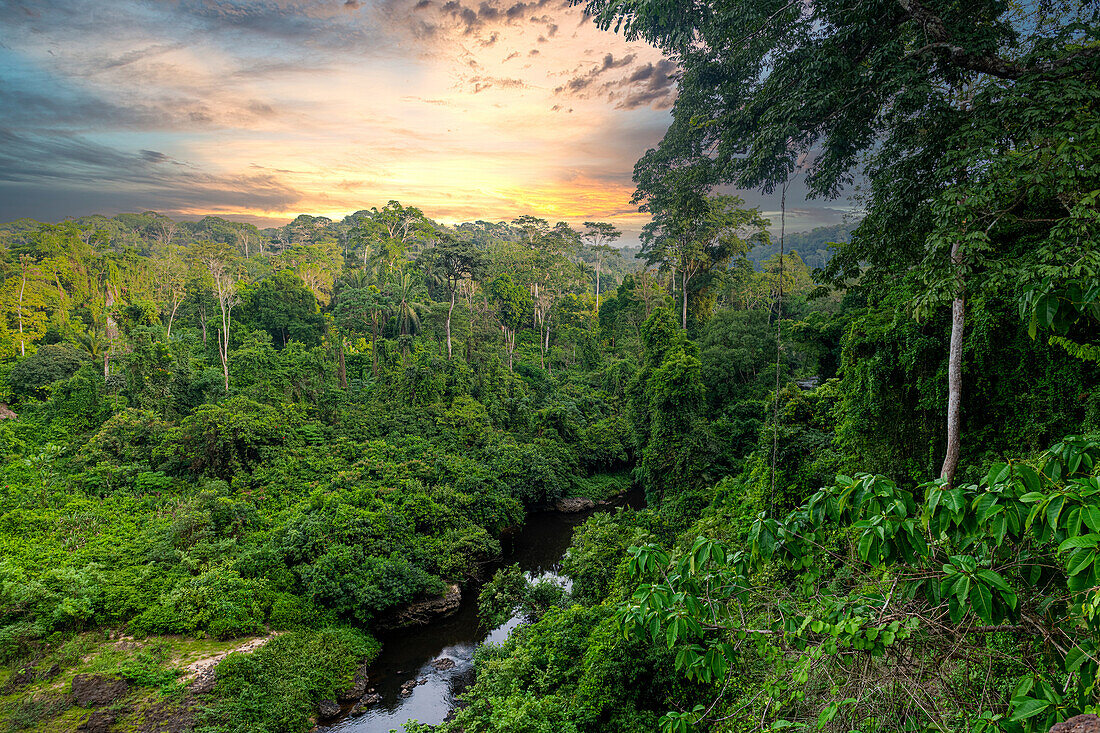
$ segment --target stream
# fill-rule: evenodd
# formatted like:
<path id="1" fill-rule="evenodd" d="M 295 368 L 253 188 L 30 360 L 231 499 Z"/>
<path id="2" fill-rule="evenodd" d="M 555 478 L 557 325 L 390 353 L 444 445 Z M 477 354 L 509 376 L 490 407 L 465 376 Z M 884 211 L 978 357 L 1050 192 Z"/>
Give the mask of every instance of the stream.
<path id="1" fill-rule="evenodd" d="M 410 628 L 382 635 L 383 649 L 369 670 L 370 684 L 382 700 L 360 717 L 345 717 L 334 723 L 315 727 L 316 733 L 386 733 L 398 730 L 409 720 L 435 725 L 440 724 L 454 707 L 458 698 L 474 680 L 473 655 L 480 643 L 502 643 L 523 620 L 519 614 L 497 628 L 487 629 L 480 624 L 477 612 L 477 586 L 471 584 L 464 592 L 462 603 L 454 614 L 421 627 Z M 573 514 L 550 512 L 530 514 L 520 530 L 502 538 L 503 556 L 495 566 L 517 564 L 531 579 L 550 578 L 568 588 L 569 579 L 560 574 L 560 562 L 571 542 L 574 529 L 594 512 L 586 511 Z M 612 507 L 645 505 L 640 496 L 632 492 L 613 502 Z M 426 679 L 424 683 L 412 688 L 411 695 L 401 696 L 401 685 L 412 679 Z M 431 663 L 442 658 L 453 660 L 454 667 L 438 670 Z"/>

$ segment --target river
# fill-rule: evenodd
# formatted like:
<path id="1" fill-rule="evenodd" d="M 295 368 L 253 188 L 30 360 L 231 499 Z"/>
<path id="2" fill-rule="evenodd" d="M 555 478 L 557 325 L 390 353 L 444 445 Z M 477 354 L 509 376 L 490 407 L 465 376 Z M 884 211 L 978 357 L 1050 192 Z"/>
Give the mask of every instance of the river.
<path id="1" fill-rule="evenodd" d="M 442 722 L 454 706 L 457 698 L 473 681 L 473 654 L 478 645 L 485 642 L 501 643 L 522 620 L 518 615 L 499 627 L 487 630 L 480 624 L 477 613 L 477 586 L 468 586 L 461 605 L 453 615 L 424 626 L 398 631 L 380 637 L 384 648 L 369 670 L 370 684 L 383 699 L 359 718 L 346 717 L 335 723 L 315 728 L 318 733 L 386 733 L 400 729 L 409 719 L 434 725 Z M 503 555 L 497 566 L 516 563 L 531 578 L 552 578 L 568 587 L 570 581 L 560 574 L 560 562 L 571 541 L 574 529 L 593 513 L 589 511 L 573 514 L 543 512 L 529 515 L 521 530 L 501 538 Z M 615 505 L 641 506 L 641 497 L 631 494 L 617 501 Z M 412 679 L 427 680 L 412 689 L 412 695 L 401 696 L 402 685 Z M 450 669 L 438 670 L 431 663 L 440 659 L 451 659 L 455 664 Z"/>

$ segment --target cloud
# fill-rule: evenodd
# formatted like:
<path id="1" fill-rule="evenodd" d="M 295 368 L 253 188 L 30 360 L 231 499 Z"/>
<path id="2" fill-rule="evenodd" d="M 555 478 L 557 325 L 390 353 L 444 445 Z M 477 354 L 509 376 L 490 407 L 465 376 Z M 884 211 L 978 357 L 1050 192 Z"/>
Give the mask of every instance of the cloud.
<path id="1" fill-rule="evenodd" d="M 599 30 L 566 0 L 176 0 L 167 4 L 133 0 L 99 0 L 93 13 L 79 0 L 0 0 L 0 217 L 30 214 L 48 219 L 96 211 L 146 210 L 259 218 L 310 212 L 333 217 L 394 198 L 416 204 L 440 219 L 510 218 L 528 211 L 551 219 L 638 218 L 629 204 L 633 163 L 664 132 L 675 87 L 675 68 L 654 49 Z"/>

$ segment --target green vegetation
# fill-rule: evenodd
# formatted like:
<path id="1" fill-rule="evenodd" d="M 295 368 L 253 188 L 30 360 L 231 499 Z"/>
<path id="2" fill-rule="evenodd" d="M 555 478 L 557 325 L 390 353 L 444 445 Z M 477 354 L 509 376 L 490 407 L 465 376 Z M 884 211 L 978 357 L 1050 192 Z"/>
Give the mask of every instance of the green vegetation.
<path id="1" fill-rule="evenodd" d="M 380 648 L 372 634 L 411 603 L 440 597 L 451 583 L 477 591 L 485 620 L 528 617 L 504 644 L 478 650 L 476 680 L 449 730 L 603 732 L 782 730 L 1040 732 L 1067 716 L 1100 707 L 1100 246 L 1100 117 L 1095 14 L 1086 3 L 1041 4 L 1031 16 L 1009 4 L 844 0 L 826 5 L 782 2 L 675 5 L 647 0 L 590 1 L 590 16 L 661 46 L 684 70 L 670 130 L 636 167 L 636 202 L 654 216 L 636 257 L 619 257 L 613 225 L 586 221 L 582 230 L 532 217 L 444 226 L 395 201 L 336 221 L 305 215 L 270 231 L 213 218 L 179 223 L 151 212 L 46 224 L 24 220 L 1 225 L 0 397 L 14 412 L 0 422 L 0 704 L 10 729 L 73 730 L 88 713 L 64 695 L 78 672 L 126 680 L 119 726 L 178 708 L 204 732 L 306 731 L 319 701 L 333 697 Z M 573 586 L 529 581 L 513 566 L 480 585 L 483 563 L 500 555 L 502 532 L 565 497 L 607 499 L 632 487 L 644 490 L 648 509 L 595 514 L 578 529 L 562 565 Z M 790 238 L 718 186 L 730 184 L 784 190 L 799 175 L 816 194 L 833 195 L 857 173 L 866 181 L 862 222 Z M 182 670 L 196 654 L 263 637 L 266 645 L 221 660 L 214 689 L 197 703 Z"/>

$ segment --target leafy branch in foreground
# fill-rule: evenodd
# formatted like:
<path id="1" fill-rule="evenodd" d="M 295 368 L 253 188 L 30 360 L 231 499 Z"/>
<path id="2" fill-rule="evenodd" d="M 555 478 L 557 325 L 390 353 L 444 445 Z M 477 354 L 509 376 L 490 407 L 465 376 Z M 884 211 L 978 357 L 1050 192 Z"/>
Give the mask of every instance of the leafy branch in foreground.
<path id="1" fill-rule="evenodd" d="M 649 637 L 677 649 L 675 667 L 690 680 L 713 686 L 712 703 L 665 714 L 661 724 L 668 733 L 723 720 L 750 722 L 772 729 L 822 730 L 834 721 L 848 729 L 1045 731 L 1054 721 L 1098 709 L 1097 679 L 1100 618 L 1100 477 L 1096 476 L 1100 443 L 1070 436 L 1032 461 L 997 462 L 979 484 L 950 488 L 940 479 L 907 491 L 881 475 L 841 476 L 782 521 L 760 514 L 749 530 L 747 551 L 735 551 L 723 543 L 699 536 L 688 550 L 670 554 L 654 544 L 630 547 L 629 573 L 644 583 L 617 611 L 627 637 Z M 989 675 L 1014 672 L 1018 678 L 1009 700 L 996 692 Z M 726 690 L 746 686 L 760 692 L 731 711 Z"/>

